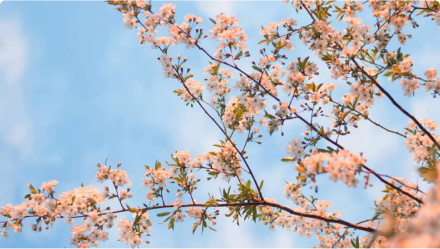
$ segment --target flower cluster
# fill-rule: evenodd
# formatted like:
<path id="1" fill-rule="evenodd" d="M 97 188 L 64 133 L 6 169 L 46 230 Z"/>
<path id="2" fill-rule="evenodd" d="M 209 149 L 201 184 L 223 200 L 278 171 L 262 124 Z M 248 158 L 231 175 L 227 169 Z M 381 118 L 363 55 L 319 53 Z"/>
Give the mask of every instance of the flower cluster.
<path id="1" fill-rule="evenodd" d="M 110 168 L 106 165 L 102 166 L 98 164 L 99 171 L 96 176 L 98 182 L 102 182 L 107 179 L 110 179 L 116 187 L 122 187 L 125 185 L 132 185 L 131 179 L 130 181 L 127 174 L 127 172 L 119 169 L 112 169 Z M 120 166 L 120 163 L 117 165 Z"/>
<path id="2" fill-rule="evenodd" d="M 186 212 L 187 212 L 187 216 L 190 217 L 194 218 L 195 219 L 200 219 L 202 216 L 203 210 L 201 208 L 193 207 L 189 207 Z"/>
<path id="3" fill-rule="evenodd" d="M 243 44 L 247 42 L 247 36 L 244 32 L 241 27 L 237 25 L 239 21 L 235 17 L 226 15 L 222 13 L 216 17 L 214 27 L 209 31 L 211 39 L 217 39 L 221 41 L 214 54 L 216 59 L 221 59 L 223 56 L 222 49 L 228 45 L 237 46 L 241 50 L 246 50 L 246 46 Z"/>
<path id="4" fill-rule="evenodd" d="M 70 244 L 75 246 L 79 248 L 88 248 L 92 246 L 98 246 L 98 241 L 104 242 L 108 240 L 108 232 L 98 228 L 103 226 L 107 222 L 103 217 L 99 217 L 99 219 L 96 219 L 96 216 L 91 215 L 89 220 L 87 220 L 81 225 L 76 224 L 76 225 L 72 227 L 72 236 L 70 239 Z M 95 222 L 92 222 L 92 218 L 95 219 Z"/>
<path id="5" fill-rule="evenodd" d="M 437 167 L 436 186 L 424 196 L 424 202 L 422 206 L 419 206 L 410 200 L 406 200 L 404 197 L 398 196 L 394 193 L 394 196 L 390 196 L 391 192 L 388 195 L 388 202 L 386 202 L 386 207 L 389 211 L 385 229 L 393 231 L 397 231 L 396 235 L 388 239 L 384 238 L 383 239 L 382 247 L 436 247 L 440 246 L 440 243 L 438 239 L 438 234 L 440 230 L 440 162 L 437 162 Z M 408 217 L 407 220 L 403 218 Z"/>
<path id="6" fill-rule="evenodd" d="M 8 229 L 14 228 L 14 232 L 20 232 L 23 226 L 22 219 L 29 217 L 37 217 L 37 223 L 32 225 L 33 231 L 42 231 L 41 225 L 45 224 L 47 229 L 59 218 L 64 217 L 68 223 L 73 222 L 72 218 L 76 215 L 80 215 L 88 212 L 92 222 L 89 224 L 96 224 L 99 220 L 91 218 L 96 211 L 94 211 L 98 205 L 104 203 L 105 199 L 100 190 L 90 186 L 77 188 L 72 190 L 61 193 L 58 198 L 53 198 L 54 190 L 53 186 L 59 181 L 53 180 L 48 182 L 43 183 L 41 188 L 48 194 L 46 196 L 39 188 L 38 192 L 32 185 L 28 185 L 32 193 L 25 196 L 26 201 L 18 205 L 13 206 L 9 204 L 1 208 L 0 214 L 8 218 L 3 227 L 3 228 Z M 87 246 L 92 240 L 79 242 L 74 238 L 71 242 L 78 246 Z M 102 236 L 93 240 L 104 240 L 103 234 Z M 86 231 L 82 230 L 76 234 Z M 3 234 L 7 236 L 6 230 Z M 104 222 L 101 218 L 99 222 Z"/>
<path id="7" fill-rule="evenodd" d="M 440 78 L 439 76 L 436 80 L 435 78 L 437 74 L 436 69 L 432 68 L 425 72 L 425 75 L 427 79 L 427 81 L 425 85 L 425 90 L 428 91 L 434 90 L 435 93 L 439 93 L 440 91 Z"/>
<path id="8" fill-rule="evenodd" d="M 327 153 L 319 152 L 316 150 L 308 157 L 304 158 L 301 162 L 302 163 L 296 167 L 302 171 L 306 171 L 308 175 L 314 175 L 322 173 L 326 173 L 329 174 L 330 179 L 334 181 L 340 180 L 344 182 L 349 187 L 355 187 L 359 181 L 355 176 L 358 171 L 360 166 L 366 162 L 366 160 L 362 155 L 360 156 L 356 155 L 345 149 L 343 149 L 336 153 Z"/>
<path id="9" fill-rule="evenodd" d="M 408 96 L 409 97 L 419 88 L 420 84 L 417 80 L 418 79 L 403 79 L 401 83 L 402 88 L 404 92 L 404 96 Z"/>
<path id="10" fill-rule="evenodd" d="M 286 148 L 288 154 L 295 157 L 296 159 L 300 159 L 305 155 L 304 148 L 301 144 L 301 139 L 292 139 L 292 140 Z"/>
<path id="11" fill-rule="evenodd" d="M 230 79 L 235 77 L 228 69 L 224 68 L 220 68 L 220 64 L 209 64 L 204 70 L 204 74 L 210 74 L 210 76 L 207 80 L 207 85 L 206 87 L 212 95 L 212 102 L 217 103 L 219 98 L 220 99 L 224 98 L 231 90 L 227 85 Z"/>
<path id="12" fill-rule="evenodd" d="M 407 135 L 406 140 L 404 143 L 409 152 L 413 154 L 413 160 L 419 163 L 426 161 L 428 157 L 430 157 L 429 153 L 433 144 L 433 142 L 428 136 L 418 129 L 417 125 L 413 121 L 409 121 L 407 130 L 413 135 Z M 434 121 L 427 119 L 422 119 L 419 121 L 427 127 L 430 131 L 434 131 L 439 128 Z M 437 141 L 440 141 L 439 135 L 434 135 Z"/>
<path id="13" fill-rule="evenodd" d="M 164 77 L 166 78 L 170 78 L 174 76 L 174 70 L 173 66 L 172 59 L 165 54 L 162 54 L 159 60 L 160 60 L 161 65 L 163 70 Z"/>
<path id="14" fill-rule="evenodd" d="M 356 83 L 351 85 L 350 92 L 351 93 L 353 94 L 352 99 L 355 99 L 360 102 L 365 104 L 366 106 L 371 107 L 373 106 L 373 95 L 375 91 L 375 85 L 371 84 L 368 85 L 364 83 L 358 82 Z M 347 101 L 350 102 L 355 102 L 353 101 Z"/>
<path id="15" fill-rule="evenodd" d="M 221 146 L 221 150 L 212 158 L 212 167 L 216 172 L 220 172 L 222 179 L 228 181 L 232 177 L 236 175 L 240 175 L 241 171 L 241 168 L 239 164 L 239 160 L 237 157 L 237 152 L 233 145 L 230 141 L 228 141 Z"/>
<path id="16" fill-rule="evenodd" d="M 128 221 L 124 216 L 123 219 L 119 219 L 117 228 L 118 228 L 120 236 L 120 240 L 124 242 L 125 244 L 130 245 L 133 247 L 137 247 L 141 245 L 142 244 L 142 240 L 139 232 L 135 231 L 133 231 L 133 222 Z"/>
<path id="17" fill-rule="evenodd" d="M 204 84 L 193 79 L 189 79 L 183 84 L 189 89 L 189 93 L 186 89 L 182 89 L 182 91 L 185 93 L 181 95 L 181 98 L 185 101 L 189 101 L 193 99 L 191 95 L 192 94 L 193 96 L 202 97 L 203 90 L 205 87 L 205 85 Z"/>

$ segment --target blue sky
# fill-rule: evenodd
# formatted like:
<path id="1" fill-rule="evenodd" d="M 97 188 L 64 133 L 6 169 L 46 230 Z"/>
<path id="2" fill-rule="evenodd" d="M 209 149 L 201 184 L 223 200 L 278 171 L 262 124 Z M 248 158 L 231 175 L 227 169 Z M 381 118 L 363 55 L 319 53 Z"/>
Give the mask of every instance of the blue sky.
<path id="1" fill-rule="evenodd" d="M 113 166 L 120 160 L 132 180 L 134 197 L 128 204 L 133 204 L 145 197 L 146 191 L 140 185 L 145 164 L 152 165 L 157 160 L 170 160 L 170 154 L 177 150 L 190 150 L 192 156 L 214 150 L 211 145 L 217 143 L 222 136 L 200 109 L 187 107 L 172 91 L 180 87 L 177 82 L 162 77 L 161 68 L 156 59 L 160 54 L 148 45 L 139 46 L 135 30 L 123 30 L 121 14 L 102 2 L 3 2 L 0 6 L 0 124 L 0 207 L 9 203 L 18 204 L 28 192 L 27 183 L 38 186 L 44 181 L 56 179 L 61 182 L 56 186 L 59 193 L 82 185 L 95 185 L 96 164 L 105 162 L 106 157 Z M 192 235 L 192 220 L 179 225 L 175 231 L 167 230 L 166 225 L 160 225 L 161 220 L 154 217 L 151 241 L 151 247 L 306 247 L 315 245 L 314 239 L 303 238 L 295 233 L 278 230 L 274 232 L 261 224 L 246 221 L 238 227 L 228 219 L 221 219 L 217 226 L 217 232 L 209 231 Z M 207 20 L 222 12 L 236 16 L 249 36 L 249 51 L 257 56 L 260 26 L 290 16 L 301 21 L 307 18 L 279 2 L 177 2 L 176 12 L 180 19 L 188 13 L 203 17 L 206 31 L 211 26 Z M 385 132 L 362 120 L 359 130 L 354 130 L 352 136 L 340 140 L 344 146 L 355 152 L 363 151 L 368 160 L 368 165 L 379 172 L 404 177 L 417 182 L 416 167 L 403 145 L 404 139 Z M 287 205 L 292 205 L 283 198 L 284 181 L 293 181 L 296 173 L 292 164 L 281 163 L 280 159 L 285 156 L 285 147 L 292 138 L 298 138 L 305 127 L 302 123 L 292 122 L 283 127 L 285 137 L 275 133 L 270 139 L 264 138 L 262 146 L 249 144 L 250 164 L 259 180 L 265 179 L 263 191 L 267 197 L 274 197 Z M 355 222 L 372 216 L 373 200 L 381 196 L 382 185 L 378 183 L 365 191 L 362 187 L 347 189 L 343 184 L 330 182 L 323 175 L 319 180 L 320 190 L 315 196 L 333 203 L 332 209 L 341 211 L 343 219 Z M 439 52 L 436 45 L 440 43 L 439 27 L 429 20 L 420 18 L 421 28 L 411 32 L 414 36 L 404 48 L 414 61 L 414 68 L 419 75 L 432 66 L 440 71 Z M 31 232 L 28 225 L 19 235 L 11 233 L 9 239 L 0 239 L 0 247 L 69 247 L 70 227 L 59 220 L 53 229 L 39 233 Z M 440 123 L 438 101 L 420 89 L 413 98 L 404 97 L 399 82 L 390 83 L 382 78 L 383 84 L 405 108 L 419 118 L 430 118 Z M 409 121 L 384 98 L 377 102 L 371 113 L 372 118 L 393 129 L 402 131 Z M 206 57 L 198 51 L 174 48 L 172 53 L 188 57 L 197 79 L 203 80 L 202 70 L 207 64 Z M 220 180 L 202 184 L 197 200 L 203 201 L 207 192 L 217 194 L 219 187 L 227 185 Z M 319 58 L 311 57 L 323 69 L 319 79 L 323 82 L 333 82 Z M 289 57 L 306 56 L 310 52 L 298 42 L 295 50 Z M 115 229 L 105 247 L 122 247 Z M 340 90 L 348 91 L 344 82 L 334 82 Z M 213 51 L 215 43 L 206 44 L 208 51 Z"/>

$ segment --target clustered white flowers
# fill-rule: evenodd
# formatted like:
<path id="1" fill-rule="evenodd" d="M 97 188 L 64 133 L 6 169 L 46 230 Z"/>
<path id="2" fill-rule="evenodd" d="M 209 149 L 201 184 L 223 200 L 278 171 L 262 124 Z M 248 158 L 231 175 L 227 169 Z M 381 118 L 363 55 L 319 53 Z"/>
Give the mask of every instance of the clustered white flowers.
<path id="1" fill-rule="evenodd" d="M 288 154 L 295 157 L 296 158 L 300 159 L 305 155 L 304 148 L 301 144 L 301 139 L 292 139 L 292 140 L 286 148 L 287 150 L 287 154 Z"/>
<path id="2" fill-rule="evenodd" d="M 415 123 L 413 121 L 409 121 L 408 126 L 409 131 L 411 131 L 412 135 L 407 135 L 406 140 L 404 143 L 409 152 L 413 154 L 413 160 L 419 163 L 425 161 L 429 154 L 432 144 L 433 146 L 433 141 L 425 134 L 417 128 Z M 421 119 L 420 122 L 426 126 L 430 131 L 434 131 L 439 128 L 434 121 L 427 119 Z M 435 135 L 437 141 L 440 141 L 439 135 Z"/>
<path id="3" fill-rule="evenodd" d="M 331 179 L 335 182 L 339 180 L 343 181 L 349 187 L 356 187 L 359 181 L 356 177 L 356 173 L 361 170 L 358 169 L 367 161 L 361 154 L 361 156 L 354 154 L 344 148 L 336 153 L 327 153 L 319 152 L 315 150 L 309 157 L 304 158 L 301 162 L 302 165 L 298 165 L 297 168 L 301 171 L 299 172 L 306 170 L 307 174 L 312 175 L 323 173 L 327 173 Z"/>
<path id="4" fill-rule="evenodd" d="M 224 50 L 227 45 L 235 45 L 241 50 L 246 50 L 247 35 L 244 32 L 241 27 L 237 25 L 239 21 L 233 16 L 229 16 L 222 13 L 216 17 L 214 27 L 209 31 L 211 39 L 217 39 L 221 41 L 218 45 L 216 50 L 214 53 L 214 58 L 222 60 L 225 54 L 223 50 Z"/>

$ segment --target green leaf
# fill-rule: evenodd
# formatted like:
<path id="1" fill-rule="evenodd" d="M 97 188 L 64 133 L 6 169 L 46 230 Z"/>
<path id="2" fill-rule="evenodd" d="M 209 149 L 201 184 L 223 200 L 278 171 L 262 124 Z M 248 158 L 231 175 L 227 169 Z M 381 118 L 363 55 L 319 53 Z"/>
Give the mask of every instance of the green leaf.
<path id="1" fill-rule="evenodd" d="M 158 217 L 162 217 L 166 216 L 170 214 L 170 212 L 165 212 L 157 214 Z"/>
<path id="2" fill-rule="evenodd" d="M 291 157 L 284 157 L 286 158 L 282 158 L 281 161 L 284 162 L 291 162 L 295 161 L 295 159 Z"/>
<path id="3" fill-rule="evenodd" d="M 274 119 L 276 117 L 270 114 L 266 112 L 268 111 L 265 111 L 265 116 L 263 116 L 270 119 Z"/>
<path id="4" fill-rule="evenodd" d="M 210 18 L 209 18 L 212 23 L 215 24 L 216 24 L 216 21 Z"/>
<path id="5" fill-rule="evenodd" d="M 143 215 L 137 215 L 133 223 L 134 225 L 138 224 L 138 223 L 140 220 L 142 216 Z"/>
<path id="6" fill-rule="evenodd" d="M 168 229 L 172 228 L 174 231 L 174 223 L 175 219 L 173 218 L 172 217 L 168 225 Z"/>
<path id="7" fill-rule="evenodd" d="M 29 186 L 29 188 L 33 194 L 37 194 L 37 192 L 35 188 L 34 188 L 32 184 L 27 185 Z"/>
<path id="8" fill-rule="evenodd" d="M 359 248 L 359 238 L 357 235 L 356 240 L 355 242 L 353 238 L 353 240 L 351 240 L 351 244 L 352 244 L 354 248 Z"/>
<path id="9" fill-rule="evenodd" d="M 156 160 L 155 169 L 155 170 L 159 170 L 157 169 L 161 168 L 161 163 L 157 161 Z"/>
<path id="10" fill-rule="evenodd" d="M 253 207 L 252 210 L 252 217 L 254 222 L 256 222 L 257 216 L 257 212 L 256 207 Z"/>
<path id="11" fill-rule="evenodd" d="M 243 54 L 243 52 L 241 51 L 235 56 L 235 60 L 236 59 L 240 58 Z"/>
<path id="12" fill-rule="evenodd" d="M 126 204 L 128 210 L 132 213 L 136 213 L 138 210 L 129 206 L 130 205 Z"/>
<path id="13" fill-rule="evenodd" d="M 373 216 L 372 221 L 376 220 L 378 218 L 380 214 L 377 214 Z"/>

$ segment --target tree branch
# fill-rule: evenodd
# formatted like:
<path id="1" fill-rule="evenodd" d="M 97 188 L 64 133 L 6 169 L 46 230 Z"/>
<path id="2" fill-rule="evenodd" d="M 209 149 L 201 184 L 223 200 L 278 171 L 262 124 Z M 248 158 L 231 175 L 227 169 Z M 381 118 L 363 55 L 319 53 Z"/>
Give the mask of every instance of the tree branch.
<path id="1" fill-rule="evenodd" d="M 335 223 L 339 224 L 355 229 L 371 233 L 382 233 L 382 232 L 373 228 L 362 226 L 358 224 L 354 224 L 344 220 L 336 218 L 330 218 L 321 216 L 314 214 L 299 212 L 294 210 L 290 208 L 277 203 L 272 203 L 265 201 L 252 201 L 254 202 L 238 203 L 228 203 L 208 205 L 204 204 L 197 204 L 193 203 L 180 205 L 179 208 L 192 207 L 230 207 L 255 206 L 268 206 L 281 209 L 293 215 L 308 218 L 320 220 L 329 223 Z M 160 209 L 171 208 L 175 207 L 172 205 L 164 205 L 160 206 L 156 206 L 137 209 L 135 209 L 139 212 Z M 114 213 L 112 214 L 128 212 L 130 210 L 124 209 L 111 212 L 102 212 L 98 215 L 104 215 L 108 213 Z M 74 216 L 71 218 L 85 218 L 89 215 L 85 214 L 81 215 Z M 22 219 L 29 218 L 39 218 L 39 216 L 26 216 Z M 60 218 L 69 218 L 64 216 L 60 216 Z"/>
<path id="2" fill-rule="evenodd" d="M 356 60 L 352 56 L 351 60 L 362 73 L 371 80 L 372 83 L 380 89 L 380 91 L 384 93 L 393 104 L 396 107 L 403 113 L 410 118 L 413 122 L 417 124 L 417 125 L 432 141 L 440 150 L 440 145 L 438 142 L 428 130 L 412 115 L 396 102 L 394 98 L 377 82 L 375 78 L 371 76 L 358 64 Z"/>

